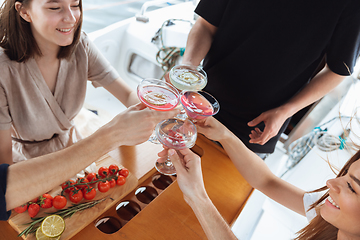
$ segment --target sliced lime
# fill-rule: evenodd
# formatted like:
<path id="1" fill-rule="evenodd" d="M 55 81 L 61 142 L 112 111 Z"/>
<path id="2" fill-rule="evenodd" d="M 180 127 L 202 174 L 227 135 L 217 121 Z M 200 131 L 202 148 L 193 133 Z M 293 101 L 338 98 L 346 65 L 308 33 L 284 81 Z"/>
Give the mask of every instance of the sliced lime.
<path id="1" fill-rule="evenodd" d="M 48 237 L 52 238 L 60 236 L 63 232 L 65 228 L 65 224 L 64 220 L 61 216 L 57 215 L 50 215 L 44 219 L 41 225 L 41 229 L 43 234 Z"/>
<path id="2" fill-rule="evenodd" d="M 43 233 L 41 229 L 41 227 L 38 227 L 37 231 L 36 232 L 36 239 L 39 240 L 56 240 L 60 239 L 61 235 L 57 237 L 53 238 L 48 237 L 45 235 Z"/>

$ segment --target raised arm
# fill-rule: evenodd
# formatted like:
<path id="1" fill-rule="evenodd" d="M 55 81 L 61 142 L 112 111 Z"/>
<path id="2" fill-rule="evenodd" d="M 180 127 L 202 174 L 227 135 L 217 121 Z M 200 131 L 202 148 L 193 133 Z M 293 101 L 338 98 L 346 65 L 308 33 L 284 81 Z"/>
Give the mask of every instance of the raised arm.
<path id="1" fill-rule="evenodd" d="M 214 118 L 212 117 L 206 119 L 202 126 L 198 126 L 198 131 L 204 134 L 209 138 L 220 142 L 237 169 L 249 184 L 277 202 L 294 211 L 300 214 L 305 215 L 303 200 L 304 191 L 294 186 L 274 175 L 269 169 L 262 159 L 261 159 L 251 151 L 231 132 L 223 125 Z"/>
<path id="2" fill-rule="evenodd" d="M 183 58 L 182 63 L 191 65 L 198 66 L 204 58 L 209 50 L 215 34 L 218 28 L 214 26 L 201 17 L 199 17 L 192 28 L 188 36 L 185 52 Z"/>

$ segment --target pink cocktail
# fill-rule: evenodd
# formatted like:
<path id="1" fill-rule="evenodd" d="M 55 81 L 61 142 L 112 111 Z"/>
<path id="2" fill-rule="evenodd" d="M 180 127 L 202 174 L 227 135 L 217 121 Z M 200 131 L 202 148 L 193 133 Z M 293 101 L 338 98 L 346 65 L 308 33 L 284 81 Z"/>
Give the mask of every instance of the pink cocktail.
<path id="1" fill-rule="evenodd" d="M 168 111 L 174 109 L 178 105 L 179 101 L 179 93 L 175 87 L 170 84 L 158 79 L 147 78 L 141 81 L 137 88 L 137 94 L 140 101 L 144 103 L 148 107 L 157 111 Z M 159 143 L 154 133 L 148 140 L 154 143 Z"/>
<path id="2" fill-rule="evenodd" d="M 142 102 L 150 108 L 159 111 L 168 111 L 174 109 L 178 105 L 179 99 L 179 93 L 174 87 L 167 83 L 161 80 L 151 79 L 144 79 L 139 85 L 137 89 L 137 93 L 140 100 Z"/>
<path id="3" fill-rule="evenodd" d="M 183 120 L 177 119 L 168 119 L 161 122 L 156 126 L 155 130 L 156 136 L 161 144 L 169 148 L 177 150 L 188 148 L 194 147 L 197 137 L 197 131 L 195 125 L 191 121 L 187 119 Z M 159 162 L 157 161 L 155 166 L 158 171 L 163 174 L 168 175 L 173 175 L 177 173 L 172 163 L 169 158 L 164 162 Z"/>
<path id="4" fill-rule="evenodd" d="M 197 91 L 199 92 L 191 91 L 185 91 L 187 92 L 183 92 L 180 98 L 180 101 L 183 106 L 185 111 L 187 115 L 192 121 L 196 121 L 204 119 L 207 117 L 215 115 L 219 110 L 220 106 L 217 100 L 211 95 L 203 91 Z"/>

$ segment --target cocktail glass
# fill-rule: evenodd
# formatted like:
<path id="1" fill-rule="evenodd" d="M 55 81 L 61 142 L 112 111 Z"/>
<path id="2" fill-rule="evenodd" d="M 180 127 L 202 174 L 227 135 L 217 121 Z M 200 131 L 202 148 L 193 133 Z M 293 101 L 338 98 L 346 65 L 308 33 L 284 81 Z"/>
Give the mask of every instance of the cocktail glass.
<path id="1" fill-rule="evenodd" d="M 189 90 L 192 91 L 199 91 L 203 89 L 206 85 L 207 83 L 207 75 L 206 73 L 201 67 L 197 66 L 182 64 L 174 66 L 169 73 L 169 77 L 171 84 L 181 91 Z"/>
<path id="2" fill-rule="evenodd" d="M 187 91 L 200 91 L 206 86 L 207 82 L 207 75 L 205 71 L 199 66 L 188 65 L 184 64 L 174 66 L 169 73 L 169 79 L 171 84 L 182 92 Z M 180 119 L 185 119 L 186 117 L 185 113 L 181 105 L 178 106 L 181 108 L 181 113 L 176 117 Z"/>
<path id="3" fill-rule="evenodd" d="M 137 94 L 140 101 L 150 108 L 157 111 L 168 111 L 174 109 L 178 105 L 179 101 L 179 93 L 175 87 L 168 83 L 162 80 L 150 78 L 146 78 L 141 81 L 137 88 Z M 159 143 L 154 133 L 150 136 L 149 141 L 159 144 Z"/>
<path id="4" fill-rule="evenodd" d="M 183 91 L 180 97 L 180 101 L 184 109 L 186 114 L 191 121 L 195 123 L 196 122 L 201 121 L 210 116 L 217 114 L 220 109 L 219 103 L 213 96 L 208 93 L 204 91 Z"/>
<path id="5" fill-rule="evenodd" d="M 197 138 L 197 130 L 194 124 L 188 119 L 182 120 L 174 118 L 175 119 L 168 119 L 158 123 L 155 129 L 156 136 L 161 144 L 167 147 L 172 149 L 179 150 L 187 148 L 190 148 L 194 146 Z M 169 158 L 164 162 L 156 162 L 155 166 L 158 171 L 163 174 L 168 175 L 173 175 L 177 173 L 173 164 Z"/>

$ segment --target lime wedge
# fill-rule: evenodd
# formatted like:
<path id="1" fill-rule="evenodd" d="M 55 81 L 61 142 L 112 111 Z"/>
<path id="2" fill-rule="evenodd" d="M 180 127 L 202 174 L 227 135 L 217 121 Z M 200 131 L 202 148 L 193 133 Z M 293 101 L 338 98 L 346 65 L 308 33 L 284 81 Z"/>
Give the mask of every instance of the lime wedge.
<path id="1" fill-rule="evenodd" d="M 65 223 L 63 218 L 58 215 L 50 215 L 44 219 L 41 225 L 41 230 L 44 235 L 48 237 L 52 238 L 60 236 L 63 232 L 65 228 Z"/>
<path id="2" fill-rule="evenodd" d="M 181 74 L 178 77 L 183 81 L 189 84 L 193 84 L 199 81 L 200 80 L 198 76 L 191 72 L 185 72 Z"/>
<path id="3" fill-rule="evenodd" d="M 154 92 L 148 92 L 143 98 L 144 100 L 150 104 L 154 105 L 159 106 L 165 105 L 167 102 L 167 95 L 162 93 Z"/>
<path id="4" fill-rule="evenodd" d="M 41 228 L 42 227 L 38 227 L 37 231 L 36 232 L 36 239 L 39 240 L 56 240 L 60 239 L 61 235 L 57 237 L 53 238 L 48 237 L 43 234 Z"/>

